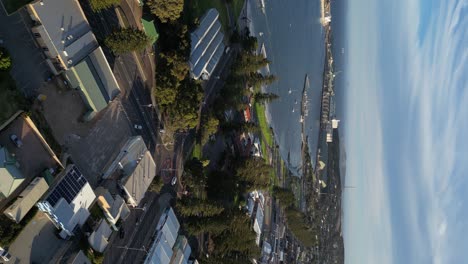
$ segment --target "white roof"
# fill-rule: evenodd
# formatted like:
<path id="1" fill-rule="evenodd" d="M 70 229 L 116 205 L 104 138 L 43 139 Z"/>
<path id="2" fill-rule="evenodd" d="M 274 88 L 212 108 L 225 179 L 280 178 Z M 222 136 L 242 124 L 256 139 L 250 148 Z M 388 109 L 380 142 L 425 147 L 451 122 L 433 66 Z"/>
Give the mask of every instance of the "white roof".
<path id="1" fill-rule="evenodd" d="M 96 230 L 88 237 L 88 241 L 93 249 L 97 251 L 102 253 L 104 251 L 108 244 L 108 240 L 111 234 L 112 234 L 112 230 L 105 220 L 101 220 L 101 222 L 97 230 Z"/>

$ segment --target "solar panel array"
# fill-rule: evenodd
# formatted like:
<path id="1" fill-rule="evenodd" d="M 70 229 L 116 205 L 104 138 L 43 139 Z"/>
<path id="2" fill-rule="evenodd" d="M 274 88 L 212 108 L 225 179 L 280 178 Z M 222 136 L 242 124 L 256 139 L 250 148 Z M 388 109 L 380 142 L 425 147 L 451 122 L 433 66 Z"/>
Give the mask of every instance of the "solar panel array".
<path id="1" fill-rule="evenodd" d="M 83 187 L 87 182 L 85 178 L 77 168 L 74 165 L 67 173 L 54 189 L 49 195 L 47 199 L 46 199 L 53 208 L 56 204 L 62 197 L 70 204 Z"/>

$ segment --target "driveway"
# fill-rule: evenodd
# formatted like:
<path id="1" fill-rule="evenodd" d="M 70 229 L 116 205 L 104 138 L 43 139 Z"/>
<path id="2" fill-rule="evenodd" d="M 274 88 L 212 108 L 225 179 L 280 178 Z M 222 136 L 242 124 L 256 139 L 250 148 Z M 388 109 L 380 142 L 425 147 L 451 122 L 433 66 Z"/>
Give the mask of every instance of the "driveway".
<path id="1" fill-rule="evenodd" d="M 0 39 L 3 40 L 3 46 L 7 49 L 11 56 L 13 61 L 13 65 L 10 73 L 15 80 L 18 87 L 26 97 L 33 97 L 37 94 L 37 90 L 43 83 L 51 73 L 50 72 L 41 49 L 37 47 L 35 42 L 29 29 L 32 23 L 26 11 L 22 9 L 9 16 L 8 16 L 0 1 Z"/>

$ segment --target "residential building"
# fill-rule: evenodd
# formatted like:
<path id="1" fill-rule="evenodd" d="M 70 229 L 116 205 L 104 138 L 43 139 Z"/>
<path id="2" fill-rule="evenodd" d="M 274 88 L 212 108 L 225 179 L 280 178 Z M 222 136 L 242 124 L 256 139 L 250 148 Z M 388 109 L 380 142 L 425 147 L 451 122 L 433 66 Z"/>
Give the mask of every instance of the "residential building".
<path id="1" fill-rule="evenodd" d="M 125 220 L 128 216 L 130 214 L 130 210 L 122 197 L 118 195 L 112 196 L 107 190 L 102 187 L 98 187 L 95 191 L 97 198 L 97 202 L 103 211 L 105 216 L 107 220 L 111 225 L 112 228 L 117 231 L 118 229 L 116 226 L 117 221 L 120 219 Z"/>
<path id="2" fill-rule="evenodd" d="M 21 173 L 19 169 L 19 165 L 17 162 L 15 157 L 11 155 L 5 147 L 0 147 L 0 201 L 10 196 L 20 185 L 24 181 L 24 177 L 22 173 Z"/>
<path id="3" fill-rule="evenodd" d="M 199 26 L 191 35 L 191 51 L 189 63 L 191 71 L 191 76 L 195 79 L 201 79 L 205 80 L 209 79 L 222 56 L 224 52 L 225 46 L 223 42 L 224 37 L 219 19 L 219 12 L 215 9 L 209 9 L 202 19 Z"/>
<path id="4" fill-rule="evenodd" d="M 100 223 L 97 229 L 91 233 L 92 234 L 88 237 L 88 241 L 91 247 L 96 251 L 101 253 L 104 252 L 104 251 L 107 246 L 109 242 L 108 241 L 112 233 L 112 229 L 111 228 L 104 219 L 101 219 Z"/>
<path id="5" fill-rule="evenodd" d="M 170 264 L 187 264 L 189 260 L 191 253 L 191 248 L 186 237 L 184 236 L 179 236 L 177 239 L 173 249 L 173 255 L 171 259 Z"/>
<path id="6" fill-rule="evenodd" d="M 120 92 L 119 86 L 104 54 L 95 37 L 79 3 L 78 0 L 37 0 L 26 6 L 27 10 L 35 24 L 32 30 L 34 36 L 37 42 L 41 47 L 47 57 L 46 61 L 54 74 L 64 73 L 69 82 L 70 86 L 75 89 L 79 89 L 84 100 L 90 110 L 84 118 L 90 119 L 98 112 L 105 108 L 110 101 Z"/>
<path id="7" fill-rule="evenodd" d="M 191 249 L 186 238 L 183 236 L 178 236 L 180 225 L 174 213 L 173 209 L 169 206 L 165 211 L 160 218 L 157 227 L 154 241 L 148 253 L 144 262 L 146 264 L 185 264 L 189 263 L 189 258 L 191 253 Z"/>
<path id="8" fill-rule="evenodd" d="M 17 198 L 15 202 L 4 211 L 5 215 L 17 223 L 19 223 L 29 211 L 37 202 L 48 189 L 49 187 L 45 179 L 41 177 L 36 177 L 28 186 Z"/>
<path id="9" fill-rule="evenodd" d="M 53 151 L 30 118 L 22 111 L 18 111 L 5 122 L 0 125 L 0 211 L 7 206 L 25 189 L 32 180 L 46 170 L 50 171 L 52 175 L 56 169 L 63 166 Z M 15 142 L 11 139 L 15 137 Z"/>
<path id="10" fill-rule="evenodd" d="M 52 186 L 51 189 L 45 197 L 45 199 L 37 203 L 39 210 L 44 211 L 57 228 L 61 230 L 60 235 L 62 238 L 66 239 L 73 235 L 75 228 L 82 226 L 90 215 L 89 208 L 95 200 L 96 196 L 88 182 L 75 165 L 72 164 L 67 166 L 67 167 L 58 177 L 59 179 L 55 186 Z"/>
<path id="11" fill-rule="evenodd" d="M 156 165 L 141 136 L 137 136 L 129 139 L 123 147 L 117 157 L 107 169 L 102 176 L 105 179 L 116 177 L 119 181 L 119 185 L 124 192 L 127 203 L 134 207 L 138 206 L 140 202 L 143 198 L 149 186 L 156 175 Z"/>

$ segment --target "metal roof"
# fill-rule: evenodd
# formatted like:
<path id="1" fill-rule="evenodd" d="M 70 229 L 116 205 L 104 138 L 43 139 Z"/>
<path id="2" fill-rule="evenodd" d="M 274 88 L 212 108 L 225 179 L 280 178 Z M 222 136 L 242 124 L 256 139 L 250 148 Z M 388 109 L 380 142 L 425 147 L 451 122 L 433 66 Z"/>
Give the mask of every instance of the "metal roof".
<path id="1" fill-rule="evenodd" d="M 138 137 L 131 138 L 125 146 L 127 146 L 126 151 L 126 155 L 120 158 L 119 162 L 121 165 L 123 170 L 124 176 L 121 181 L 121 185 L 127 192 L 127 193 L 134 201 L 138 205 L 145 194 L 149 186 L 156 175 L 156 165 L 149 151 L 147 150 L 146 145 L 141 136 L 136 136 Z"/>
<path id="2" fill-rule="evenodd" d="M 99 45 L 98 44 L 92 32 L 89 24 L 77 0 L 41 0 L 30 4 L 30 6 L 41 23 L 42 30 L 41 34 L 46 33 L 47 35 L 42 37 L 48 45 L 52 44 L 56 52 L 66 64 L 67 60 L 72 60 L 71 66 L 80 61 Z"/>
<path id="3" fill-rule="evenodd" d="M 100 47 L 98 47 L 87 57 L 75 66 L 66 71 L 67 76 L 70 81 L 70 85 L 76 89 L 80 89 L 83 93 L 89 106 L 93 111 L 98 112 L 105 108 L 110 100 L 118 94 L 120 89 L 109 65 Z"/>
<path id="4" fill-rule="evenodd" d="M 22 174 L 18 168 L 16 164 L 16 160 L 10 154 L 5 147 L 0 148 L 0 200 L 7 197 L 23 182 L 24 178 Z"/>
<path id="5" fill-rule="evenodd" d="M 191 34 L 191 47 L 190 64 L 192 76 L 196 79 L 200 78 L 204 74 L 211 75 L 219 61 L 224 51 L 224 36 L 221 29 L 221 25 L 218 19 L 220 15 L 216 9 L 210 9 L 203 17 L 199 27 Z"/>
<path id="6" fill-rule="evenodd" d="M 159 35 L 156 29 L 154 22 L 154 20 L 147 20 L 143 18 L 141 20 L 145 33 L 153 40 L 152 44 L 153 43 L 158 39 Z"/>
<path id="7" fill-rule="evenodd" d="M 9 207 L 3 213 L 8 216 L 15 221 L 19 223 L 29 211 L 44 194 L 48 189 L 49 187 L 45 179 L 41 177 L 36 177 L 20 195 L 19 195 L 17 200 Z"/>

